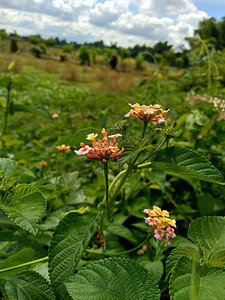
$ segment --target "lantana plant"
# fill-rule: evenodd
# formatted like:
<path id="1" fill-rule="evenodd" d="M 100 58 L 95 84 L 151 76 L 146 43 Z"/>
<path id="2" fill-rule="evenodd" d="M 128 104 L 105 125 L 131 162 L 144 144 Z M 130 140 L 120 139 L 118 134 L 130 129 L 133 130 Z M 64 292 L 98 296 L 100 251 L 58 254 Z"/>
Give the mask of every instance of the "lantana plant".
<path id="1" fill-rule="evenodd" d="M 38 221 L 43 217 L 46 205 L 45 197 L 36 186 L 12 184 L 8 185 L 6 177 L 13 174 L 17 162 L 4 158 L 0 159 L 0 207 L 10 219 L 10 226 L 15 224 L 33 235 L 46 228 L 48 233 L 52 230 L 48 256 L 33 260 L 33 249 L 25 248 L 7 258 L 0 266 L 0 288 L 4 298 L 17 299 L 19 294 L 22 298 L 37 299 L 130 299 L 152 299 L 157 300 L 161 297 L 158 284 L 162 277 L 164 268 L 160 259 L 165 257 L 164 252 L 173 244 L 171 239 L 175 238 L 176 222 L 167 210 L 155 205 L 154 198 L 138 204 L 138 211 L 133 212 L 132 203 L 128 205 L 129 197 L 125 197 L 127 187 L 125 183 L 131 174 L 147 168 L 162 170 L 176 176 L 188 177 L 223 185 L 225 184 L 223 177 L 215 167 L 202 156 L 188 148 L 177 146 L 170 146 L 169 142 L 175 134 L 175 130 L 169 127 L 164 116 L 168 111 L 163 109 L 159 104 L 143 105 L 136 103 L 125 116 L 137 119 L 144 123 L 141 136 L 133 134 L 125 123 L 112 133 L 112 129 L 87 129 L 76 132 L 71 139 L 70 146 L 63 145 L 57 146 L 58 154 L 63 160 L 71 154 L 70 149 L 74 149 L 76 155 L 98 163 L 104 168 L 105 186 L 105 195 L 100 203 L 92 202 L 93 206 L 71 210 L 66 200 L 64 212 L 56 216 L 57 224 L 47 219 L 46 223 L 39 227 Z M 202 217 L 190 224 L 189 236 L 193 243 L 185 238 L 183 247 L 171 251 L 166 268 L 168 278 L 171 274 L 170 287 L 172 296 L 177 299 L 183 294 L 183 277 L 188 279 L 185 283 L 185 299 L 205 299 L 209 289 L 211 298 L 215 297 L 211 280 L 214 275 L 213 285 L 218 283 L 219 296 L 225 297 L 225 293 L 222 284 L 224 280 L 224 258 L 225 240 L 224 235 L 225 221 L 223 217 Z M 73 189 L 78 174 L 65 174 L 59 177 L 57 171 L 57 176 L 53 183 L 62 185 L 65 193 Z M 24 268 L 47 261 L 46 270 L 49 275 L 48 280 L 32 269 L 27 270 Z M 121 170 L 114 176 L 108 176 L 108 164 L 116 160 Z M 155 130 L 162 133 L 163 141 L 157 145 L 152 143 L 148 128 L 154 134 Z M 133 217 L 141 219 L 141 223 L 137 223 L 133 232 L 124 223 Z M 120 243 L 115 239 L 118 235 L 136 245 L 132 248 L 129 243 Z M 166 281 L 159 285 L 165 290 L 169 287 Z M 43 161 L 39 167 L 43 169 L 47 164 Z M 76 197 L 72 194 L 70 200 L 76 202 Z M 151 272 L 152 265 L 158 269 Z M 37 235 L 38 242 L 43 233 Z M 121 214 L 122 210 L 126 210 L 126 215 Z M 109 240 L 111 233 L 113 240 Z M 135 180 L 140 180 L 138 175 Z M 160 276 L 156 276 L 159 270 Z"/>

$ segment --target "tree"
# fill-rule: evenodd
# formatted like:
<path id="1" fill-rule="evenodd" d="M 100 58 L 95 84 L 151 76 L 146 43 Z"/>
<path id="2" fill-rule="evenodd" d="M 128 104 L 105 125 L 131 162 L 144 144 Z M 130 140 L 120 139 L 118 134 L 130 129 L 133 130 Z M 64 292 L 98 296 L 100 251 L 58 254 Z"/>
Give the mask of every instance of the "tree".
<path id="1" fill-rule="evenodd" d="M 82 65 L 86 64 L 90 65 L 90 52 L 89 48 L 85 45 L 84 45 L 80 47 L 79 51 L 78 56 L 80 60 Z"/>

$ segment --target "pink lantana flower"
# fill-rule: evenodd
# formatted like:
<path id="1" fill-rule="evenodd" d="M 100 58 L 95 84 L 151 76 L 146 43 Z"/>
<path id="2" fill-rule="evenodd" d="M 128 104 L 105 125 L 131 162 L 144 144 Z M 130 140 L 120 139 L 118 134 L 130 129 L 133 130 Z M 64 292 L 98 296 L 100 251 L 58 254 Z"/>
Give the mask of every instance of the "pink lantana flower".
<path id="1" fill-rule="evenodd" d="M 93 134 L 95 133 L 88 134 L 87 138 L 85 139 L 93 141 L 92 142 L 91 148 L 90 146 L 83 143 L 79 144 L 83 147 L 78 150 L 74 150 L 77 155 L 85 155 L 90 158 L 92 158 L 99 159 L 103 161 L 103 163 L 107 163 L 107 160 L 110 159 L 120 156 L 124 152 L 124 148 L 119 149 L 118 144 L 116 141 L 117 137 L 121 136 L 121 134 L 115 134 L 108 137 L 107 134 L 106 130 L 103 128 L 102 132 L 103 138 L 96 141 L 98 134 Z"/>
<path id="2" fill-rule="evenodd" d="M 176 222 L 173 218 L 172 221 L 169 217 L 169 212 L 166 210 L 162 210 L 157 206 L 153 206 L 153 209 L 145 209 L 142 211 L 148 215 L 148 217 L 144 219 L 146 223 L 153 228 L 154 232 L 154 237 L 159 240 L 164 239 L 166 240 L 168 245 L 170 246 L 171 245 L 170 240 L 170 238 L 175 238 L 176 236 L 174 228 L 176 228 Z"/>
<path id="3" fill-rule="evenodd" d="M 138 103 L 137 103 L 133 105 L 129 103 L 132 109 L 125 115 L 125 117 L 129 117 L 131 116 L 135 118 L 141 119 L 148 122 L 158 123 L 162 123 L 166 122 L 166 120 L 163 116 L 163 114 L 168 112 L 170 110 L 163 110 L 159 104 L 151 105 L 141 105 Z"/>

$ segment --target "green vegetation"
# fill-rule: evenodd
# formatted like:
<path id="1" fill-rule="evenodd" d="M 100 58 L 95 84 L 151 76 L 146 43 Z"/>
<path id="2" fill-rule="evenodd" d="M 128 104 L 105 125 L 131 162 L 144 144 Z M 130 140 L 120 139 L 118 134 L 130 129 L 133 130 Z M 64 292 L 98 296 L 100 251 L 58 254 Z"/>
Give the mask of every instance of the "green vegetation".
<path id="1" fill-rule="evenodd" d="M 225 244 L 225 184 L 223 176 L 225 172 L 225 146 L 224 142 L 225 122 L 225 81 L 224 18 L 218 23 L 212 18 L 200 23 L 194 38 L 187 38 L 191 49 L 175 52 L 167 42 L 160 42 L 152 47 L 141 46 L 125 49 L 113 45 L 106 47 L 102 41 L 81 45 L 53 38 L 44 41 L 40 36 L 20 37 L 15 33 L 8 35 L 3 28 L 0 32 L 0 248 L 0 298 L 8 300 L 15 299 L 130 299 L 160 299 L 160 295 L 169 299 L 199 300 L 209 298 L 218 300 L 225 297 L 224 282 L 225 262 L 224 258 Z M 12 53 L 10 46 L 15 38 L 19 51 Z M 88 146 L 95 149 L 87 155 L 80 155 Z M 157 206 L 162 208 L 159 214 Z"/>

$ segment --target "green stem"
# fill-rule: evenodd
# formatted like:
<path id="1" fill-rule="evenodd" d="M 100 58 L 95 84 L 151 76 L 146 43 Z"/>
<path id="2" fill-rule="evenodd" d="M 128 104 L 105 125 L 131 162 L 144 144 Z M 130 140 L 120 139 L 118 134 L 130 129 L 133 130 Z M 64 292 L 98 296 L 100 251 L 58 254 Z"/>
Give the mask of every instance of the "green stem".
<path id="1" fill-rule="evenodd" d="M 141 138 L 143 139 L 145 135 L 146 130 L 148 125 L 148 121 L 146 121 L 144 120 L 143 128 Z"/>
<path id="2" fill-rule="evenodd" d="M 89 253 L 99 254 L 102 254 L 106 256 L 118 256 L 126 254 L 133 252 L 137 250 L 147 243 L 149 241 L 150 237 L 149 235 L 142 243 L 135 247 L 129 250 L 121 252 L 114 253 L 108 252 L 102 252 L 95 250 L 87 249 L 85 250 Z"/>
<path id="3" fill-rule="evenodd" d="M 105 186 L 105 191 L 106 207 L 108 211 L 109 203 L 109 195 L 108 180 L 108 162 L 104 163 L 103 162 L 104 170 Z"/>
<path id="4" fill-rule="evenodd" d="M 7 271 L 13 270 L 21 267 L 27 266 L 38 263 L 48 260 L 50 258 L 47 256 L 45 257 L 43 257 L 43 258 L 32 261 L 25 263 L 17 265 L 16 266 L 10 267 L 3 269 L 0 270 L 0 273 Z"/>
<path id="5" fill-rule="evenodd" d="M 7 99 L 5 111 L 4 117 L 4 121 L 3 126 L 1 140 L 2 138 L 2 150 L 4 150 L 5 146 L 4 140 L 4 136 L 6 133 L 7 126 L 8 116 L 9 111 L 10 99 L 11 83 L 12 82 L 10 82 L 7 88 L 8 93 L 7 94 Z"/>
<path id="6" fill-rule="evenodd" d="M 139 163 L 142 164 L 147 160 L 150 159 L 153 155 L 161 149 L 163 145 L 167 142 L 168 138 L 166 137 L 165 137 L 161 144 L 146 158 L 141 162 Z"/>

